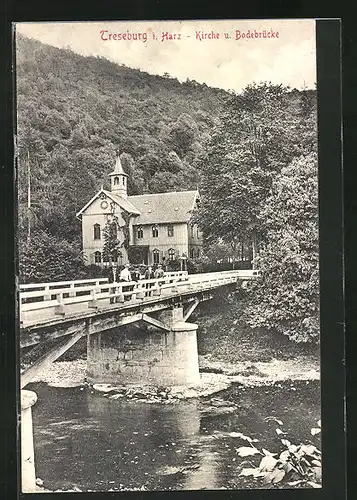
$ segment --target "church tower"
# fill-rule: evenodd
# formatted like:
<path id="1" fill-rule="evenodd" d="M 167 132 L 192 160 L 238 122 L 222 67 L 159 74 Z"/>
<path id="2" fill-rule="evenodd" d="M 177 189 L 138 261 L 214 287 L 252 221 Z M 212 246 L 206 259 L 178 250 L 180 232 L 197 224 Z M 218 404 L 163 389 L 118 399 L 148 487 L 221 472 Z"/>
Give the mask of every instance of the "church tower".
<path id="1" fill-rule="evenodd" d="M 116 195 L 123 198 L 127 198 L 127 181 L 128 175 L 124 171 L 122 167 L 119 155 L 119 151 L 117 151 L 117 155 L 116 160 L 114 171 L 109 174 L 111 181 L 111 192 Z"/>

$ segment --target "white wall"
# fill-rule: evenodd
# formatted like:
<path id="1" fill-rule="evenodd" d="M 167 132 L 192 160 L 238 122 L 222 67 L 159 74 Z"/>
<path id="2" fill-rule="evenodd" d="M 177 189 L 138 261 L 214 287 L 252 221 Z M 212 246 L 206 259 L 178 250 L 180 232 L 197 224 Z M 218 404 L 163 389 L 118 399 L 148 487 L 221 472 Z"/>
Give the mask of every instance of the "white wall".
<path id="1" fill-rule="evenodd" d="M 149 263 L 152 263 L 152 253 L 154 249 L 158 249 L 161 252 L 160 261 L 163 255 L 168 261 L 168 250 L 172 248 L 175 250 L 176 254 L 181 255 L 184 253 L 188 256 L 188 240 L 187 223 L 174 223 L 174 235 L 171 237 L 168 236 L 168 224 L 157 224 L 159 232 L 158 237 L 152 237 L 152 224 L 140 226 L 140 225 L 133 226 L 133 244 L 141 246 L 149 246 Z M 137 238 L 137 227 L 143 227 L 143 238 Z"/>
<path id="2" fill-rule="evenodd" d="M 109 204 L 108 209 L 104 210 L 100 207 L 101 199 L 96 199 L 82 215 L 82 231 L 83 251 L 86 262 L 88 264 L 94 263 L 94 251 L 103 251 L 104 239 L 103 232 L 106 222 L 106 215 L 110 215 L 110 199 L 107 200 Z M 94 230 L 93 226 L 97 223 L 100 224 L 101 230 L 101 240 L 94 240 Z M 120 207 L 116 207 L 115 215 L 119 218 L 119 226 L 123 226 L 125 223 L 121 215 L 121 211 Z M 124 248 L 119 249 L 123 254 L 123 262 L 127 262 L 126 252 Z M 118 236 L 120 242 L 124 240 L 123 234 L 119 231 Z"/>
<path id="3" fill-rule="evenodd" d="M 177 256 L 185 253 L 189 258 L 191 247 L 202 248 L 202 233 L 197 231 L 197 224 L 194 225 L 193 237 L 187 223 L 173 223 L 174 233 L 172 237 L 168 237 L 168 224 L 158 224 L 159 234 L 155 239 L 152 235 L 152 224 L 143 225 L 143 238 L 137 239 L 137 229 L 139 225 L 132 225 L 136 221 L 134 217 L 130 223 L 130 245 L 149 246 L 149 263 L 153 263 L 153 249 L 159 249 L 161 262 L 163 255 L 168 262 L 168 250 L 173 248 Z M 82 228 L 83 250 L 84 256 L 88 264 L 94 263 L 94 251 L 103 251 L 104 240 L 103 232 L 106 222 L 106 215 L 110 215 L 110 204 L 111 200 L 107 198 L 109 206 L 104 211 L 100 206 L 102 199 L 96 199 L 86 210 L 82 217 Z M 101 225 L 101 240 L 94 240 L 94 230 L 93 226 L 97 223 Z M 116 205 L 115 215 L 119 218 L 119 226 L 126 224 L 121 215 L 121 208 Z M 123 255 L 122 264 L 128 261 L 125 249 L 121 248 Z M 118 234 L 120 241 L 124 241 L 124 235 Z"/>

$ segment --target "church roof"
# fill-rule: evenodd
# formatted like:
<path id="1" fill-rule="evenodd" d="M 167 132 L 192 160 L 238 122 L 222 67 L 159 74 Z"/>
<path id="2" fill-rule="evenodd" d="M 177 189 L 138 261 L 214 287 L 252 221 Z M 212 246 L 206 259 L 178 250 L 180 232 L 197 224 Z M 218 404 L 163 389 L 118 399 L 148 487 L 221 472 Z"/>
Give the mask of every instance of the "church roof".
<path id="1" fill-rule="evenodd" d="M 184 222 L 188 222 L 190 218 L 195 205 L 196 200 L 199 196 L 198 191 L 193 191 L 171 192 L 164 193 L 137 195 L 128 197 L 128 201 L 140 211 L 140 215 L 134 220 L 136 225 L 146 224 Z"/>
<path id="2" fill-rule="evenodd" d="M 135 221 L 136 225 L 185 222 L 189 221 L 197 199 L 200 196 L 197 190 L 193 191 L 171 192 L 130 196 L 127 198 L 123 198 L 110 191 L 102 189 L 76 214 L 78 217 L 103 193 L 110 199 L 119 205 L 123 210 L 136 216 Z"/>
<path id="3" fill-rule="evenodd" d="M 76 214 L 77 218 L 78 217 L 98 198 L 101 193 L 105 193 L 106 196 L 116 203 L 127 212 L 133 214 L 138 215 L 141 213 L 140 212 L 136 207 L 132 205 L 129 200 L 118 196 L 115 194 L 109 191 L 102 189 Z"/>
<path id="4" fill-rule="evenodd" d="M 109 191 L 103 190 L 104 193 L 110 198 L 114 201 L 122 208 L 127 212 L 130 213 L 139 215 L 140 211 L 128 200 L 130 199 L 123 198 Z"/>

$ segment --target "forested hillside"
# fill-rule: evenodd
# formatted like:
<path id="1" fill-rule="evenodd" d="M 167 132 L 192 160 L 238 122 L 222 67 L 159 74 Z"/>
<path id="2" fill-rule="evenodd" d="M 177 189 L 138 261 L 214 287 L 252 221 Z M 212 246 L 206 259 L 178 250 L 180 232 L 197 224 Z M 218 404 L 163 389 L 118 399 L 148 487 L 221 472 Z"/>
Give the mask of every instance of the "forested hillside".
<path id="1" fill-rule="evenodd" d="M 226 92 L 189 80 L 180 84 L 177 79 L 152 75 L 96 57 L 83 57 L 68 50 L 59 49 L 19 36 L 17 42 L 17 91 L 19 170 L 19 238 L 21 254 L 20 269 L 24 279 L 41 279 L 44 273 L 36 263 L 36 254 L 41 262 L 45 260 L 43 255 L 37 255 L 41 248 L 53 247 L 48 258 L 53 260 L 53 255 L 67 247 L 69 261 L 74 260 L 70 250 L 75 248 L 75 256 L 80 250 L 80 224 L 74 215 L 103 184 L 108 187 L 108 174 L 113 168 L 116 149 L 120 149 L 123 166 L 129 175 L 129 194 L 197 188 L 200 184 L 202 167 L 206 162 L 211 133 L 219 121 Z M 31 178 L 31 206 L 28 210 L 28 172 Z M 30 248 L 26 242 L 29 226 L 31 230 Z"/>
<path id="2" fill-rule="evenodd" d="M 254 245 L 255 263 L 262 272 L 262 280 L 255 283 L 248 295 L 244 321 L 253 327 L 261 326 L 279 331 L 298 341 L 316 341 L 318 337 L 318 233 L 316 92 L 312 90 L 297 90 L 265 82 L 252 83 L 239 94 L 211 88 L 189 80 L 183 83 L 172 77 L 152 75 L 95 57 L 83 57 L 68 50 L 57 49 L 19 36 L 17 44 L 17 88 L 19 171 L 19 261 L 20 281 L 27 282 L 76 278 L 89 275 L 81 254 L 81 226 L 75 215 L 102 185 L 108 188 L 108 174 L 112 169 L 118 147 L 124 168 L 129 175 L 129 194 L 201 188 L 202 201 L 197 220 L 204 234 L 206 259 L 239 258 L 243 245 Z"/>

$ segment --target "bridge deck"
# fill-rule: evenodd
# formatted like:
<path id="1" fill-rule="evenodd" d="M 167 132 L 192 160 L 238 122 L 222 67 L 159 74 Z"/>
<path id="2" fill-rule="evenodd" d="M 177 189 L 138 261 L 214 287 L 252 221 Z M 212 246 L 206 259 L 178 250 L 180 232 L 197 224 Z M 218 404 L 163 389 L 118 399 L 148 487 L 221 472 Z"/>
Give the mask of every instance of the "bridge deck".
<path id="1" fill-rule="evenodd" d="M 259 271 L 247 271 L 237 270 L 230 271 L 188 275 L 187 272 L 168 273 L 161 279 L 142 280 L 128 283 L 124 282 L 108 283 L 106 279 L 98 280 L 87 280 L 21 285 L 20 290 L 20 316 L 21 328 L 25 329 L 38 326 L 53 325 L 61 322 L 65 319 L 89 317 L 103 310 L 125 311 L 139 309 L 140 306 L 158 303 L 168 298 L 188 294 L 192 295 L 237 282 L 239 280 L 247 280 L 254 279 L 259 275 Z"/>

